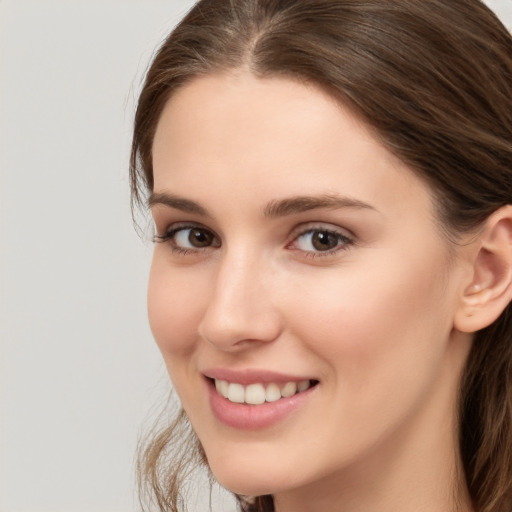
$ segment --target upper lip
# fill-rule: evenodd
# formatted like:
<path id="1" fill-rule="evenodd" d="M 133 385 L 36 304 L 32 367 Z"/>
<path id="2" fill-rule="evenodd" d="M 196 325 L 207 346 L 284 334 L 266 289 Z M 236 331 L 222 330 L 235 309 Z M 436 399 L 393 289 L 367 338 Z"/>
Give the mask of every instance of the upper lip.
<path id="1" fill-rule="evenodd" d="M 207 378 L 219 380 L 224 380 L 233 383 L 238 383 L 244 385 L 248 385 L 258 383 L 267 384 L 274 383 L 278 384 L 290 382 L 298 382 L 306 380 L 315 380 L 308 376 L 301 376 L 281 373 L 272 371 L 265 369 L 250 368 L 242 369 L 218 368 L 212 368 L 201 371 Z"/>

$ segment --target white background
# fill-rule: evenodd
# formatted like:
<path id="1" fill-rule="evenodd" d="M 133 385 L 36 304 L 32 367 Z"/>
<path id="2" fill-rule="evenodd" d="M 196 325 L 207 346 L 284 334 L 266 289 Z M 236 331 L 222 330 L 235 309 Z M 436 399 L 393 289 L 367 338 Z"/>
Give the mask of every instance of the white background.
<path id="1" fill-rule="evenodd" d="M 145 287 L 152 245 L 139 240 L 131 225 L 127 171 L 133 108 L 142 77 L 154 48 L 192 3 L 188 0 L 0 0 L 0 491 L 0 512 L 126 512 L 138 510 L 134 489 L 133 466 L 137 436 L 152 407 L 167 398 L 167 378 L 147 325 L 145 306 Z M 493 0 L 488 2 L 512 27 L 512 0 Z"/>

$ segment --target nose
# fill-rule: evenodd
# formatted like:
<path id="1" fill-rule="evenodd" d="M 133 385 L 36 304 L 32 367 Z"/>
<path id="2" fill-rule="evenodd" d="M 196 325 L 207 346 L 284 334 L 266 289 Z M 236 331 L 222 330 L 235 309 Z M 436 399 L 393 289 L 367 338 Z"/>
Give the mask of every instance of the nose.
<path id="1" fill-rule="evenodd" d="M 235 351 L 244 349 L 273 341 L 278 338 L 281 331 L 281 319 L 274 301 L 277 286 L 271 268 L 255 255 L 248 255 L 244 250 L 236 254 L 226 254 L 217 264 L 214 280 L 211 284 L 211 295 L 198 328 L 200 336 L 219 349 L 225 351 Z"/>

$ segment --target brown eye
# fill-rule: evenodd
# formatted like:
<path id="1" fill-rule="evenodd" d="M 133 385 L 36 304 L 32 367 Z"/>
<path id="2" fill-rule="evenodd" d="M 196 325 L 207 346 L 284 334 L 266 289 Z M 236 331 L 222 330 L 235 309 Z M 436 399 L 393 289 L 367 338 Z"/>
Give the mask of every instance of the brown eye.
<path id="1" fill-rule="evenodd" d="M 173 248 L 179 251 L 195 250 L 204 249 L 211 247 L 220 247 L 220 244 L 214 233 L 213 233 L 207 229 L 198 226 L 196 227 L 179 227 L 169 232 L 165 235 L 155 237 L 155 240 L 161 242 L 169 242 Z"/>
<path id="2" fill-rule="evenodd" d="M 189 232 L 188 237 L 188 241 L 191 246 L 195 248 L 202 248 L 211 246 L 213 244 L 214 238 L 213 234 L 207 230 L 201 229 L 196 228 L 196 229 L 183 230 Z"/>
<path id="3" fill-rule="evenodd" d="M 339 235 L 328 231 L 316 231 L 312 233 L 311 240 L 311 244 L 313 248 L 319 251 L 325 251 L 333 249 L 338 246 L 339 242 Z"/>
<path id="4" fill-rule="evenodd" d="M 338 231 L 326 229 L 311 229 L 302 233 L 294 240 L 293 247 L 303 252 L 311 255 L 315 254 L 324 253 L 329 254 L 334 253 L 341 249 L 345 249 L 353 244 L 353 239 Z"/>

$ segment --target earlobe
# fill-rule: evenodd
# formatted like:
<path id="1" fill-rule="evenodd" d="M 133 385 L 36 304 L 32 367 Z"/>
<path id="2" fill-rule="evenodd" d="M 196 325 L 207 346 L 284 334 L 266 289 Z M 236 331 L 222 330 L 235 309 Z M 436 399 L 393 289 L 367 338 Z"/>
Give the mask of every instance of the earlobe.
<path id="1" fill-rule="evenodd" d="M 492 324 L 501 314 L 512 299 L 512 206 L 508 205 L 499 209 L 488 218 L 484 228 L 475 241 L 478 245 L 473 261 L 473 271 L 471 283 L 464 289 L 459 308 L 454 319 L 455 328 L 463 332 L 475 332 Z"/>

